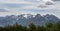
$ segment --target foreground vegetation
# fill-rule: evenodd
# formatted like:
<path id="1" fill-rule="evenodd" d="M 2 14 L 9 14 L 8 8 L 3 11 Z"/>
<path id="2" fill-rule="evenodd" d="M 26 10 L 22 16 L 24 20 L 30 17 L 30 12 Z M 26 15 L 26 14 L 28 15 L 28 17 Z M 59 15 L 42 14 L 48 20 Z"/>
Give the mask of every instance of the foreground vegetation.
<path id="1" fill-rule="evenodd" d="M 17 22 L 15 25 L 11 26 L 0 27 L 0 31 L 60 31 L 60 22 L 56 24 L 49 23 L 44 26 L 37 26 L 32 23 L 27 27 L 27 26 L 18 25 Z"/>

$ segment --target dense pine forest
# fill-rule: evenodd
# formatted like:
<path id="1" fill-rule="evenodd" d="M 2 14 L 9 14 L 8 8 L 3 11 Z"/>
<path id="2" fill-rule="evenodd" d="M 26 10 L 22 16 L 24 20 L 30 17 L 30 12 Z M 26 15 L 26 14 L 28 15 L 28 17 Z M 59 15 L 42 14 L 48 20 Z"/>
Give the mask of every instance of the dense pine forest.
<path id="1" fill-rule="evenodd" d="M 19 25 L 18 23 L 17 23 L 13 25 L 9 25 L 4 27 L 0 27 L 0 31 L 60 31 L 60 22 L 56 24 L 49 23 L 45 25 L 40 26 L 38 25 L 34 25 L 36 24 L 32 23 L 28 26 Z"/>

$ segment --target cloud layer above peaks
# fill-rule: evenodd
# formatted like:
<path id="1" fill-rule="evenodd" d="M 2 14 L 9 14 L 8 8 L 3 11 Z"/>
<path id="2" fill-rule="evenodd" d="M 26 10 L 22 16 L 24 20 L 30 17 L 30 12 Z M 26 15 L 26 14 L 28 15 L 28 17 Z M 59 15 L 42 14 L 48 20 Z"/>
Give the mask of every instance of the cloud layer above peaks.
<path id="1" fill-rule="evenodd" d="M 60 6 L 59 8 L 60 4 L 60 0 L 0 0 L 0 9 L 1 9 L 3 10 L 0 10 L 0 14 L 1 16 L 4 15 L 8 15 L 15 14 L 13 15 L 24 14 L 29 14 L 27 13 L 35 14 L 40 13 L 41 14 L 45 14 L 49 13 L 50 14 L 54 14 L 59 17 L 60 17 L 59 12 L 60 14 Z M 6 14 L 4 14 L 4 13 L 5 13 Z"/>

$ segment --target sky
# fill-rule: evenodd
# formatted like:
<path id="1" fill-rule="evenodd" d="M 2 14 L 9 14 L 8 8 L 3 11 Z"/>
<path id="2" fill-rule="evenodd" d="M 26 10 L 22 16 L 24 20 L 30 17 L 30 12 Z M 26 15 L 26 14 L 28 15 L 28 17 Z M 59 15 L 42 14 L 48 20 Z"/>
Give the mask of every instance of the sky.
<path id="1" fill-rule="evenodd" d="M 59 19 L 60 17 L 60 0 L 0 0 L 0 16 L 13 15 L 26 14 L 43 14 L 41 15 L 46 14 L 52 14 L 58 17 Z"/>

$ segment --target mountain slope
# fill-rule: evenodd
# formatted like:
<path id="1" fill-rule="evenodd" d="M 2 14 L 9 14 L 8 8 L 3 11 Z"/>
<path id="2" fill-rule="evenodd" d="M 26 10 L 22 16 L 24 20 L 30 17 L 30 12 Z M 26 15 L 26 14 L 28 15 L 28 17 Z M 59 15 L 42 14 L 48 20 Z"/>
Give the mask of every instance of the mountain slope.
<path id="1" fill-rule="evenodd" d="M 27 26 L 31 23 L 33 23 L 37 25 L 44 25 L 50 22 L 54 24 L 58 22 L 60 22 L 60 19 L 53 15 L 51 15 L 47 14 L 42 16 L 39 14 L 35 15 L 29 14 L 23 14 L 19 15 L 16 16 L 14 15 L 4 17 L 0 17 L 0 26 L 11 25 L 15 24 L 17 22 L 19 24 Z"/>

